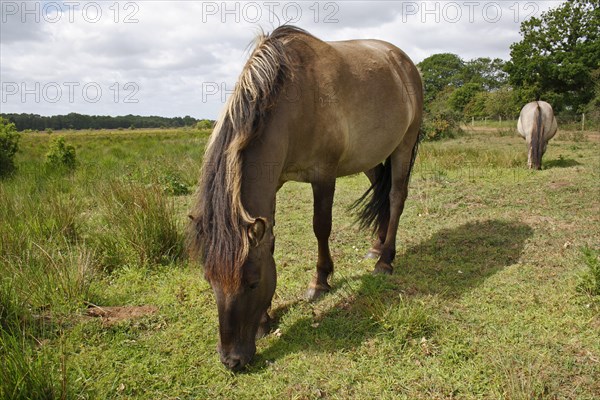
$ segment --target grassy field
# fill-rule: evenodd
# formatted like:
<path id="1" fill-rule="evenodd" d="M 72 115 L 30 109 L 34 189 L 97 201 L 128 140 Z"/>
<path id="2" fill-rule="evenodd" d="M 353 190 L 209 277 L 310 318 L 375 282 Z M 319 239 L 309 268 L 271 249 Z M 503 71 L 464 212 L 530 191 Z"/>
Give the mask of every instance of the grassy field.
<path id="1" fill-rule="evenodd" d="M 208 133 L 194 130 L 66 132 L 66 141 L 76 147 L 79 164 L 74 172 L 51 170 L 43 164 L 52 134 L 23 134 L 17 174 L 0 185 L 0 356 L 0 397 L 8 399 L 59 398 L 119 399 L 264 399 L 372 398 L 441 399 L 595 399 L 600 391 L 600 306 L 598 252 L 600 248 L 600 147 L 596 136 L 562 133 L 549 144 L 542 171 L 526 171 L 526 149 L 522 140 L 503 129 L 466 129 L 459 139 L 422 143 L 400 229 L 394 276 L 372 277 L 373 261 L 362 259 L 371 242 L 368 233 L 358 230 L 346 209 L 368 186 L 364 175 L 338 179 L 331 241 L 336 270 L 332 280 L 333 292 L 312 304 L 302 298 L 314 270 L 316 247 L 311 225 L 311 187 L 290 182 L 278 193 L 276 261 L 278 265 L 278 283 L 272 313 L 279 321 L 273 333 L 258 341 L 255 361 L 242 373 L 234 375 L 221 366 L 216 351 L 218 327 L 214 298 L 198 267 L 186 262 L 182 237 Z"/>

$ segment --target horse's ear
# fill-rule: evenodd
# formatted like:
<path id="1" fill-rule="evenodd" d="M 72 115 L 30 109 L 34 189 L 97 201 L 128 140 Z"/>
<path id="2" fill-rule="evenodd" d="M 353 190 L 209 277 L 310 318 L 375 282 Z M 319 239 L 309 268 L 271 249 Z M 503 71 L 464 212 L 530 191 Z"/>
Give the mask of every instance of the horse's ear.
<path id="1" fill-rule="evenodd" d="M 267 219 L 258 217 L 248 227 L 247 231 L 250 243 L 252 247 L 257 247 L 261 243 L 264 238 L 266 234 L 267 228 Z"/>

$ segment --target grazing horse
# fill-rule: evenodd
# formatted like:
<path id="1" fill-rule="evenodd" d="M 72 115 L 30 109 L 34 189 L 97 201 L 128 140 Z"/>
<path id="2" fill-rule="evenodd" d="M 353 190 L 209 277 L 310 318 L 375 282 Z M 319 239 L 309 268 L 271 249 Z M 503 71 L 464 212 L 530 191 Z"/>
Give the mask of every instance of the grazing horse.
<path id="1" fill-rule="evenodd" d="M 526 140 L 528 148 L 528 167 L 540 170 L 542 163 L 542 157 L 546 150 L 548 141 L 557 133 L 557 123 L 551 105 L 543 101 L 535 101 L 527 104 L 521 110 L 517 125 L 518 133 Z"/>
<path id="2" fill-rule="evenodd" d="M 273 232 L 277 190 L 287 181 L 307 182 L 312 185 L 314 204 L 313 226 L 318 245 L 316 273 L 306 293 L 311 300 L 330 290 L 328 279 L 334 269 L 328 241 L 331 230 L 334 190 L 337 177 L 364 172 L 371 181 L 371 186 L 355 205 L 360 207 L 359 222 L 378 234 L 370 253 L 379 256 L 374 272 L 391 274 L 395 251 L 396 234 L 407 193 L 410 173 L 416 157 L 423 102 L 421 77 L 416 67 L 406 54 L 391 44 L 376 40 L 360 40 L 325 42 L 296 27 L 282 25 L 268 35 L 260 35 L 212 134 L 205 153 L 196 202 L 191 212 L 188 239 L 189 253 L 203 264 L 205 277 L 212 287 L 217 302 L 220 337 L 218 349 L 222 363 L 234 371 L 243 368 L 256 352 L 255 338 L 268 333 L 270 318 L 268 314 L 276 284 L 276 270 L 273 256 L 275 241 Z"/>

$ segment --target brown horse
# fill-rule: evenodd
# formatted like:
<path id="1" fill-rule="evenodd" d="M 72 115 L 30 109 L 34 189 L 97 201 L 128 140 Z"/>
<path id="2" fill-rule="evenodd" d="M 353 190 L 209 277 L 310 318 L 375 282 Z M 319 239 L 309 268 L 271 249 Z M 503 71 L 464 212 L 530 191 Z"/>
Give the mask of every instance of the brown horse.
<path id="1" fill-rule="evenodd" d="M 369 254 L 379 256 L 374 272 L 391 273 L 398 225 L 407 195 L 409 176 L 416 156 L 422 112 L 422 84 L 418 70 L 405 53 L 388 43 L 376 40 L 325 42 L 296 27 L 281 26 L 268 35 L 261 35 L 213 132 L 206 151 L 195 207 L 192 211 L 188 242 L 191 254 L 203 263 L 205 276 L 215 293 L 218 310 L 220 339 L 218 349 L 223 364 L 236 371 L 248 363 L 256 351 L 255 338 L 269 332 L 269 309 L 276 284 L 273 225 L 277 190 L 287 181 L 309 182 L 312 186 L 314 198 L 313 227 L 318 243 L 318 256 L 316 274 L 308 289 L 308 298 L 313 299 L 329 290 L 328 278 L 334 270 L 328 242 L 331 229 L 332 207 L 336 177 L 365 172 L 373 184 L 356 204 L 362 208 L 358 219 L 362 226 L 372 226 L 378 237 Z"/>
<path id="2" fill-rule="evenodd" d="M 517 125 L 518 132 L 526 141 L 528 148 L 528 168 L 540 170 L 542 165 L 542 157 L 546 150 L 548 141 L 557 133 L 557 122 L 550 104 L 543 101 L 536 101 L 526 104 L 521 110 Z"/>

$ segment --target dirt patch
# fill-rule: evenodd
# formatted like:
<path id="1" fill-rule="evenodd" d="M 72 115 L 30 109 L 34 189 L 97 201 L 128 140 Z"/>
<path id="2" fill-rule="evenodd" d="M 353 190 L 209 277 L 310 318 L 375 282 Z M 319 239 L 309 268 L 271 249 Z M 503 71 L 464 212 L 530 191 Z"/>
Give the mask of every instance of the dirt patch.
<path id="1" fill-rule="evenodd" d="M 87 317 L 92 317 L 101 318 L 103 324 L 110 326 L 122 321 L 127 320 L 136 319 L 148 315 L 152 315 L 158 312 L 158 307 L 150 305 L 136 306 L 124 306 L 102 307 L 93 305 L 95 306 L 90 306 L 86 312 Z"/>
<path id="2" fill-rule="evenodd" d="M 571 183 L 567 181 L 552 181 L 549 185 L 550 188 L 555 189 L 559 189 L 564 187 L 571 186 Z"/>

